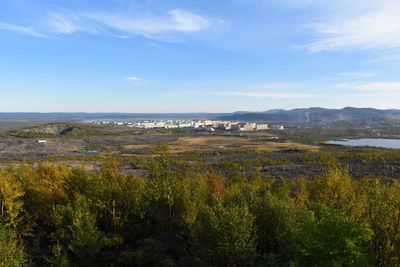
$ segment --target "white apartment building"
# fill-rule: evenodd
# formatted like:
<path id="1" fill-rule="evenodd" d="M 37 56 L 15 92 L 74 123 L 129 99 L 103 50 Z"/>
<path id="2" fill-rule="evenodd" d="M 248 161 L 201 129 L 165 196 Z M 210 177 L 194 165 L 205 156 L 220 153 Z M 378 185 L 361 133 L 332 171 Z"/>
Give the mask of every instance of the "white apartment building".
<path id="1" fill-rule="evenodd" d="M 268 124 L 257 124 L 256 126 L 256 130 L 259 131 L 268 130 Z"/>

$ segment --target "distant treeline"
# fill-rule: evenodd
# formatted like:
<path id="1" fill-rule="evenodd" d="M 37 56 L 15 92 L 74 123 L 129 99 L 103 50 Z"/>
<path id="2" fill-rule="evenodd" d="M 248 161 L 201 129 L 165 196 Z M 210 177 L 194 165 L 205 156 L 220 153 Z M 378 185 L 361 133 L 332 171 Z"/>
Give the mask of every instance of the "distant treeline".
<path id="1" fill-rule="evenodd" d="M 373 177 L 354 180 L 347 172 L 332 161 L 321 176 L 314 179 L 262 178 L 257 170 L 245 175 L 238 172 L 222 177 L 221 170 L 192 168 L 185 162 L 179 162 L 169 155 L 167 147 L 159 147 L 153 159 L 145 164 L 149 174 L 146 178 L 120 175 L 117 158 L 107 157 L 103 159 L 101 170 L 90 172 L 78 168 L 70 170 L 64 166 L 51 163 L 41 163 L 36 168 L 26 165 L 5 168 L 0 173 L 0 266 L 346 266 L 400 266 L 400 182 L 396 180 L 381 181 Z M 225 164 L 226 173 L 229 173 L 229 164 Z"/>

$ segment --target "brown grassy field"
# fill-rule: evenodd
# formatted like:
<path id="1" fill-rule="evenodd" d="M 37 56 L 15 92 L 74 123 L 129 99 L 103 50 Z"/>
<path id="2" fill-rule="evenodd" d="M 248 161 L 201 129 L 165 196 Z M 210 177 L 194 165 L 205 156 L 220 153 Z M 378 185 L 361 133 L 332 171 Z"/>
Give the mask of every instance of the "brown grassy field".
<path id="1" fill-rule="evenodd" d="M 320 147 L 290 142 L 280 143 L 272 141 L 262 141 L 249 139 L 241 137 L 217 136 L 203 136 L 199 137 L 180 137 L 177 141 L 166 143 L 169 146 L 171 153 L 178 153 L 196 151 L 219 151 L 242 150 L 248 150 L 261 152 L 263 151 L 270 152 L 291 149 L 297 149 L 311 151 L 318 151 Z M 145 145 L 128 145 L 124 147 L 127 150 L 133 151 L 138 150 L 150 149 L 155 146 L 151 144 L 147 144 Z"/>

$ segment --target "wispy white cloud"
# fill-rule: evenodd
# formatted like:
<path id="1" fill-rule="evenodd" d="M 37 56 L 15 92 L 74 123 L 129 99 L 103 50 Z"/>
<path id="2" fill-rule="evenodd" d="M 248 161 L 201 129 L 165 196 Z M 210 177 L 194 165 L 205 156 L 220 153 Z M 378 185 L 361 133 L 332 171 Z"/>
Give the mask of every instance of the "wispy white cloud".
<path id="1" fill-rule="evenodd" d="M 347 83 L 337 84 L 337 88 L 346 89 L 356 90 L 369 91 L 400 91 L 400 82 L 370 82 L 368 83 Z"/>
<path id="2" fill-rule="evenodd" d="M 311 37 L 310 41 L 305 45 L 295 44 L 294 47 L 298 47 L 305 48 L 312 52 L 316 52 L 332 50 L 369 49 L 383 49 L 400 48 L 400 16 L 398 15 L 400 10 L 400 0 L 235 0 L 236 3 L 245 4 L 258 5 L 269 10 L 278 7 L 286 9 L 296 9 L 299 15 L 298 17 L 304 19 L 302 30 L 306 30 L 307 38 Z M 292 25 L 299 30 L 298 25 Z"/>
<path id="3" fill-rule="evenodd" d="M 82 17 L 92 20 L 95 22 L 108 27 L 125 33 L 137 35 L 145 35 L 143 36 L 168 33 L 179 32 L 197 32 L 205 30 L 211 26 L 211 22 L 205 17 L 188 11 L 177 9 L 167 11 L 167 15 L 157 16 L 142 15 L 136 16 L 101 12 L 95 13 L 86 13 L 82 14 Z"/>
<path id="4" fill-rule="evenodd" d="M 333 13 L 323 18 L 318 22 L 311 23 L 310 26 L 317 35 L 317 39 L 306 47 L 311 51 L 316 52 L 327 50 L 368 49 L 387 49 L 400 47 L 400 18 L 399 14 L 400 6 L 400 1 L 396 0 L 383 0 L 377 1 L 373 0 L 355 1 L 350 1 L 341 0 L 337 1 L 331 1 L 331 4 L 327 3 L 330 7 L 325 11 Z"/>
<path id="5" fill-rule="evenodd" d="M 80 27 L 73 22 L 73 20 L 79 19 L 75 16 L 71 17 L 71 16 L 68 17 L 64 14 L 53 12 L 52 12 L 48 14 L 48 16 L 47 23 L 50 28 L 57 33 L 67 34 L 72 33 L 73 33 L 80 30 Z"/>
<path id="6" fill-rule="evenodd" d="M 366 78 L 373 77 L 378 75 L 378 73 L 370 71 L 358 71 L 354 72 L 348 72 L 340 73 L 339 76 L 347 78 Z"/>
<path id="7" fill-rule="evenodd" d="M 179 9 L 172 9 L 163 14 L 158 14 L 124 13 L 120 13 L 109 11 L 88 12 L 70 11 L 65 10 L 59 11 L 48 12 L 44 20 L 31 22 L 35 27 L 27 27 L 5 23 L 0 23 L 0 29 L 26 34 L 37 37 L 43 37 L 44 33 L 49 36 L 56 34 L 72 34 L 78 32 L 111 34 L 117 37 L 129 38 L 137 36 L 143 36 L 152 39 L 158 39 L 162 35 L 161 40 L 172 41 L 179 40 L 173 35 L 177 33 L 194 33 L 204 31 L 208 29 L 212 26 L 212 19 L 190 11 Z"/>
<path id="8" fill-rule="evenodd" d="M 45 35 L 39 32 L 35 29 L 31 27 L 24 26 L 0 22 L 0 29 L 8 31 L 10 31 L 18 33 L 32 36 L 37 37 L 45 37 Z"/>
<path id="9" fill-rule="evenodd" d="M 271 6 L 272 5 L 283 5 L 292 7 L 301 8 L 308 7 L 313 5 L 323 3 L 328 1 L 326 0 L 235 0 L 235 3 L 241 5 L 253 4 L 254 5 L 261 5 L 267 7 Z"/>
<path id="10" fill-rule="evenodd" d="M 222 96 L 231 96 L 253 98 L 288 99 L 304 99 L 324 97 L 322 94 L 311 93 L 307 93 L 306 88 L 316 88 L 316 84 L 312 84 L 289 82 L 268 82 L 258 84 L 245 86 L 241 88 L 232 89 L 223 91 L 211 91 L 207 90 L 201 91 L 186 91 L 189 93 L 203 94 L 207 95 Z"/>
<path id="11" fill-rule="evenodd" d="M 266 83 L 257 85 L 256 87 L 261 89 L 274 90 L 295 89 L 301 88 L 305 85 L 301 83 L 296 83 L 278 82 L 273 82 L 271 83 Z"/>
<path id="12" fill-rule="evenodd" d="M 140 85 L 142 86 L 145 85 L 149 84 L 150 81 L 142 78 L 141 77 L 133 76 L 129 76 L 124 78 L 126 79 L 126 80 L 133 85 L 137 86 Z"/>
<path id="13" fill-rule="evenodd" d="M 225 96 L 250 97 L 248 98 L 261 98 L 282 99 L 298 99 L 317 98 L 322 97 L 322 95 L 318 94 L 310 94 L 288 93 L 273 93 L 269 92 L 249 91 L 221 91 L 219 92 L 201 92 L 203 93 L 212 95 Z"/>
<path id="14" fill-rule="evenodd" d="M 321 95 L 315 94 L 308 94 L 288 93 L 276 93 L 256 92 L 243 92 L 238 91 L 234 92 L 221 92 L 215 93 L 219 95 L 232 96 L 248 97 L 255 98 L 263 98 L 284 99 L 300 99 L 313 98 L 317 98 L 321 97 Z"/>
<path id="15" fill-rule="evenodd" d="M 371 59 L 365 61 L 366 64 L 372 64 L 386 62 L 400 62 L 400 46 L 399 48 L 382 50 L 383 51 L 379 51 L 375 57 Z"/>
<path id="16" fill-rule="evenodd" d="M 138 77 L 134 76 L 128 76 L 130 77 L 126 77 L 126 79 L 133 82 L 137 82 L 142 81 L 142 79 Z"/>

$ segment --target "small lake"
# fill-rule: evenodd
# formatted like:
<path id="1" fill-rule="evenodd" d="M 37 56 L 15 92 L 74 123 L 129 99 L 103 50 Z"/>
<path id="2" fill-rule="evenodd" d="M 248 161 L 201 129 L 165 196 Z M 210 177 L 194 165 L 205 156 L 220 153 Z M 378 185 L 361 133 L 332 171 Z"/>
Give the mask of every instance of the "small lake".
<path id="1" fill-rule="evenodd" d="M 365 146 L 378 147 L 385 148 L 400 149 L 400 139 L 346 139 L 348 140 L 333 141 L 329 141 L 325 144 L 337 145 L 350 146 Z"/>

